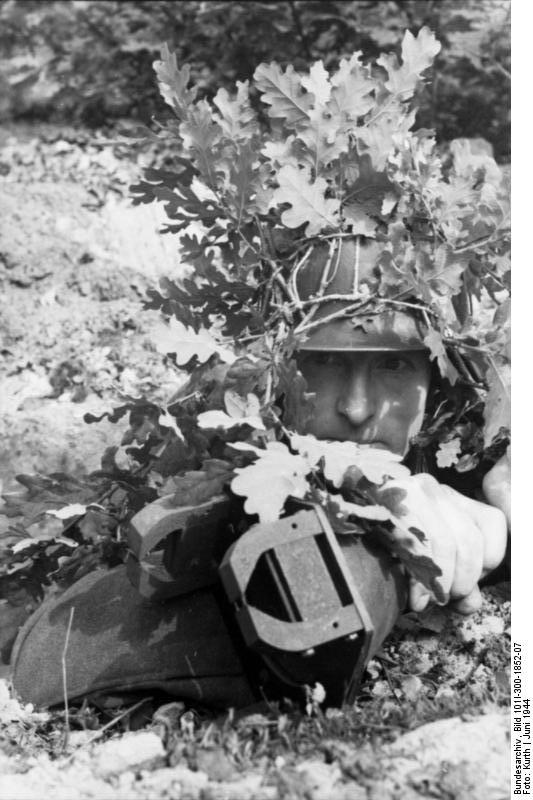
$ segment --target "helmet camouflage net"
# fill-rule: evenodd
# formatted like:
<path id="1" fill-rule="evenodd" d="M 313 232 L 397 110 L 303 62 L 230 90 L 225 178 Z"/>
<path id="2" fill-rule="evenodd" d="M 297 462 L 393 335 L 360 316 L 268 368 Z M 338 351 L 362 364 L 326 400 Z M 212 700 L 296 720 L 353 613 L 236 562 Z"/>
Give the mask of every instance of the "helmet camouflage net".
<path id="1" fill-rule="evenodd" d="M 441 45 L 426 27 L 415 36 L 405 33 L 400 56 L 385 53 L 372 65 L 362 63 L 360 52 L 343 59 L 330 74 L 319 60 L 304 75 L 275 63 L 258 65 L 251 84 L 238 82 L 234 95 L 222 87 L 210 102 L 189 85 L 189 73 L 165 47 L 155 67 L 161 94 L 174 113 L 157 135 L 176 147 L 173 166 L 150 170 L 133 190 L 136 203 L 163 202 L 169 220 L 164 231 L 178 235 L 183 267 L 179 280 L 163 279 L 160 291 L 152 291 L 148 306 L 164 312 L 155 344 L 190 375 L 186 385 L 168 406 L 182 440 L 172 474 L 160 492 L 176 491 L 176 503 L 194 488 L 231 486 L 233 494 L 246 498 L 244 510 L 266 522 L 278 518 L 289 495 L 320 501 L 338 529 L 377 513 L 360 510 L 376 503 L 374 489 L 387 478 L 407 474 L 399 456 L 350 443 L 322 442 L 303 434 L 313 405 L 294 355 L 300 349 L 426 349 L 442 379 L 418 442 L 435 444 L 438 466 L 469 470 L 508 436 L 509 318 L 509 221 L 507 172 L 496 164 L 486 141 L 460 139 L 438 149 L 432 130 L 413 130 L 416 113 L 411 100 Z"/>

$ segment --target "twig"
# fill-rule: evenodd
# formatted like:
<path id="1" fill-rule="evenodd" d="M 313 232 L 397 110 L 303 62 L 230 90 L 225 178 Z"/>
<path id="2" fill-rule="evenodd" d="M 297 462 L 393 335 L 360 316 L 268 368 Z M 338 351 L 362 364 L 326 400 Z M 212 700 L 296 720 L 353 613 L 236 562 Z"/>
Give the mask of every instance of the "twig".
<path id="1" fill-rule="evenodd" d="M 65 729 L 63 741 L 63 749 L 66 749 L 68 744 L 70 731 L 68 705 L 67 676 L 66 661 L 66 657 L 71 630 L 75 607 L 73 605 L 70 610 L 70 614 L 61 661 L 62 667 L 63 697 L 64 701 Z"/>
<path id="2" fill-rule="evenodd" d="M 418 304 L 410 303 L 408 302 L 385 298 L 380 298 L 380 302 L 387 303 L 395 305 L 402 307 L 410 308 L 421 312 L 426 315 L 431 314 L 434 316 L 436 316 L 434 312 L 427 308 Z"/>
<path id="3" fill-rule="evenodd" d="M 478 668 L 483 664 L 485 657 L 489 651 L 489 647 L 485 645 L 485 647 L 481 649 L 473 665 L 464 679 L 460 680 L 459 683 L 462 686 L 467 686 L 470 682 Z"/>
<path id="4" fill-rule="evenodd" d="M 352 304 L 319 320 L 301 323 L 294 331 L 296 334 L 301 333 L 321 325 L 323 325 L 334 320 L 347 316 L 351 313 L 359 310 L 370 302 L 370 299 L 366 299 L 362 302 Z"/>
<path id="5" fill-rule="evenodd" d="M 287 298 L 289 299 L 290 303 L 297 307 L 298 305 L 298 300 L 294 296 L 290 288 L 281 275 L 279 269 L 273 276 L 274 282 L 281 288 Z"/>
<path id="6" fill-rule="evenodd" d="M 340 257 L 341 247 L 339 243 L 337 260 L 333 276 L 329 278 L 330 267 L 331 267 L 333 256 L 338 239 L 334 238 L 330 243 L 327 261 L 323 268 L 319 287 L 316 298 L 314 298 L 310 309 L 302 320 L 300 326 L 309 324 L 316 312 L 319 304 L 320 298 L 323 298 L 325 290 L 333 278 L 337 271 Z"/>
<path id="7" fill-rule="evenodd" d="M 352 291 L 354 295 L 358 294 L 359 276 L 360 247 L 360 239 L 359 235 L 356 239 L 355 247 L 354 266 L 354 273 L 353 278 Z"/>
<path id="8" fill-rule="evenodd" d="M 298 274 L 309 258 L 314 248 L 311 244 L 307 249 L 303 257 L 299 260 L 291 274 L 290 281 L 293 296 L 294 296 L 298 308 L 302 308 L 302 302 L 299 295 L 297 287 L 297 280 Z"/>
<path id="9" fill-rule="evenodd" d="M 336 239 L 343 239 L 345 238 L 350 239 L 354 239 L 354 234 L 350 232 L 351 233 L 343 233 L 339 231 L 331 234 L 322 234 L 317 237 L 319 242 L 326 241 L 333 238 Z M 364 189 L 366 190 L 367 188 L 365 185 Z"/>
<path id="10" fill-rule="evenodd" d="M 280 418 L 272 408 L 267 409 L 271 414 L 277 424 L 279 424 L 283 434 L 288 438 L 289 442 L 291 437 L 291 432 L 284 426 Z"/>
<path id="11" fill-rule="evenodd" d="M 502 231 L 503 227 L 509 220 L 509 215 L 507 215 L 490 235 L 477 238 L 477 239 L 472 240 L 461 246 L 453 249 L 453 255 L 462 254 L 460 253 L 466 252 L 479 246 L 487 244 L 498 239 L 497 235 Z"/>
<path id="12" fill-rule="evenodd" d="M 366 298 L 361 293 L 351 294 L 332 293 L 321 297 L 314 297 L 307 300 L 301 301 L 301 306 L 305 307 L 309 305 L 317 305 L 337 301 L 341 301 L 353 303 L 361 301 L 362 307 L 376 298 Z M 390 304 L 404 308 L 409 308 L 427 314 L 435 316 L 435 313 L 429 309 L 419 304 L 380 297 L 378 303 Z"/>
<path id="13" fill-rule="evenodd" d="M 132 713 L 145 703 L 152 700 L 152 697 L 146 697 L 139 701 L 134 705 L 128 709 L 126 709 L 107 723 L 89 739 L 83 743 L 74 751 L 67 758 L 65 763 L 73 759 L 76 754 L 83 748 L 91 744 L 99 738 L 105 732 L 126 716 Z"/>
<path id="14" fill-rule="evenodd" d="M 272 389 L 272 370 L 268 368 L 266 376 L 266 386 L 265 390 L 264 401 L 265 405 L 269 403 L 271 399 Z"/>
<path id="15" fill-rule="evenodd" d="M 323 270 L 319 287 L 318 294 L 319 298 L 323 296 L 326 289 L 337 272 L 340 259 L 341 248 L 339 243 L 338 249 L 337 258 L 333 274 L 330 279 L 330 268 L 332 264 L 333 255 L 337 246 L 337 239 L 333 239 L 330 244 L 328 258 Z"/>
<path id="16" fill-rule="evenodd" d="M 504 380 L 500 372 L 492 355 L 488 354 L 487 356 L 490 364 L 491 365 L 500 384 L 506 397 L 510 400 L 510 395 L 508 389 Z"/>
<path id="17" fill-rule="evenodd" d="M 423 313 L 424 321 L 426 325 L 430 330 L 431 326 L 428 313 L 427 312 L 424 308 L 422 312 Z"/>
<path id="18" fill-rule="evenodd" d="M 302 302 L 302 306 L 317 305 L 334 301 L 354 302 L 362 299 L 360 293 L 354 294 L 332 293 L 321 297 L 314 296 L 307 300 Z"/>
<path id="19" fill-rule="evenodd" d="M 398 705 L 401 705 L 401 699 L 392 683 L 390 675 L 388 670 L 384 662 L 380 659 L 381 666 L 390 689 L 393 696 Z"/>

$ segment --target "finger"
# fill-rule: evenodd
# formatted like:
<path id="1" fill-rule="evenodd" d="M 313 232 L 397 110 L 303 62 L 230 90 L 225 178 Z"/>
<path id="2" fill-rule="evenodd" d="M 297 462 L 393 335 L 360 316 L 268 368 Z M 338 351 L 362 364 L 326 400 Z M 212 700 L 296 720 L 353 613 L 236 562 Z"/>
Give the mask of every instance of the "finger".
<path id="1" fill-rule="evenodd" d="M 442 605 L 448 602 L 449 597 L 455 573 L 457 544 L 455 536 L 450 535 L 450 530 L 445 522 L 441 519 L 438 525 L 434 526 L 431 532 L 430 537 L 431 558 L 440 569 L 442 574 L 435 578 L 434 583 L 440 588 L 440 593 L 436 593 L 438 603 Z"/>
<path id="2" fill-rule="evenodd" d="M 430 593 L 423 584 L 413 578 L 410 579 L 409 594 L 409 606 L 411 610 L 420 613 L 426 608 L 431 598 L 431 594 Z"/>
<path id="3" fill-rule="evenodd" d="M 483 535 L 484 550 L 483 569 L 485 574 L 495 569 L 502 561 L 505 555 L 508 534 L 507 531 L 507 523 L 505 515 L 500 509 L 480 504 L 484 506 L 481 515 L 481 519 L 478 523 Z"/>
<path id="4" fill-rule="evenodd" d="M 466 616 L 478 611 L 481 607 L 482 603 L 482 596 L 479 587 L 476 585 L 468 595 L 452 603 L 451 606 L 455 611 Z"/>
<path id="5" fill-rule="evenodd" d="M 456 512 L 447 495 L 443 495 L 443 487 L 430 475 L 424 473 L 412 476 L 408 485 L 409 515 L 401 520 L 405 524 L 416 527 L 426 535 L 423 546 L 426 553 L 442 572 L 435 580 L 435 593 L 429 597 L 434 597 L 439 604 L 445 604 L 448 600 L 455 570 L 456 548 L 455 537 L 450 535 L 451 525 L 457 528 L 461 525 L 463 514 Z M 415 591 L 415 600 L 418 600 L 418 595 Z"/>
<path id="6" fill-rule="evenodd" d="M 504 558 L 507 541 L 507 526 L 505 514 L 499 509 L 481 502 L 467 498 L 454 491 L 454 497 L 457 505 L 470 515 L 482 534 L 483 548 L 483 561 L 482 574 L 484 575 L 496 568 Z"/>
<path id="7" fill-rule="evenodd" d="M 484 549 L 483 534 L 473 520 L 468 520 L 458 532 L 456 539 L 456 555 L 454 575 L 450 589 L 450 597 L 454 599 L 468 597 L 482 576 L 484 555 Z"/>
<path id="8" fill-rule="evenodd" d="M 488 504 L 502 510 L 505 514 L 508 527 L 510 529 L 511 523 L 510 519 L 511 513 L 511 475 L 510 448 L 508 448 L 506 454 L 500 458 L 484 477 L 482 483 L 482 490 Z"/>

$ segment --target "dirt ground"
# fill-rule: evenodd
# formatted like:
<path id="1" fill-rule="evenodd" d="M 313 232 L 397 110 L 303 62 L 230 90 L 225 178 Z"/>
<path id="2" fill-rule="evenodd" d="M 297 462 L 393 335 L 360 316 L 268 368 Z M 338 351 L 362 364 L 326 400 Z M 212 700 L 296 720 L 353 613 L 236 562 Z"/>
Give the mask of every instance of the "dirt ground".
<path id="1" fill-rule="evenodd" d="M 355 706 L 341 710 L 315 704 L 305 711 L 273 707 L 266 704 L 217 717 L 174 703 L 159 708 L 134 706 L 106 723 L 89 708 L 69 709 L 70 735 L 65 736 L 65 716 L 62 711 L 39 713 L 14 701 L 5 682 L 0 681 L 0 797 L 10 800 L 131 800 L 185 799 L 190 800 L 375 800 L 504 800 L 509 797 L 510 771 L 509 676 L 508 672 L 509 602 L 505 587 L 485 591 L 482 611 L 466 619 L 436 608 L 423 615 L 407 615 L 380 655 L 372 661 Z"/>
<path id="2" fill-rule="evenodd" d="M 65 716 L 21 706 L 10 694 L 8 681 L 0 681 L 0 797 L 10 800 L 93 798 L 188 798 L 201 800 L 287 797 L 336 800 L 418 799 L 497 800 L 508 797 L 510 755 L 509 736 L 509 594 L 507 585 L 485 591 L 483 611 L 466 620 L 439 610 L 421 619 L 408 615 L 382 655 L 371 664 L 362 700 L 349 712 L 315 707 L 300 717 L 265 708 L 211 721 L 179 706 L 158 713 L 156 708 L 137 727 L 127 713 L 92 741 L 104 726 L 101 717 L 74 715 L 69 740 L 65 743 Z M 81 474 L 97 468 L 104 445 L 120 440 L 120 425 L 84 423 L 83 413 L 108 410 L 123 396 L 146 392 L 165 401 L 181 382 L 179 372 L 156 353 L 149 334 L 157 314 L 140 310 L 143 293 L 164 275 L 171 277 L 181 269 L 173 240 L 158 234 L 163 214 L 155 207 L 133 208 L 127 197 L 127 185 L 139 177 L 143 156 L 123 157 L 100 135 L 41 126 L 9 128 L 0 132 L 0 436 L 0 478 L 6 491 L 16 490 L 16 473 L 67 471 Z M 28 611 L 20 610 L 2 625 L 16 627 Z M 0 536 L 8 522 L 0 515 Z"/>
<path id="3" fill-rule="evenodd" d="M 17 472 L 95 469 L 98 465 L 98 455 L 111 432 L 105 424 L 88 426 L 82 421 L 85 411 L 108 407 L 123 394 L 140 394 L 144 389 L 164 398 L 176 385 L 176 372 L 162 363 L 149 340 L 151 313 L 139 311 L 147 287 L 156 285 L 162 275 L 174 274 L 180 265 L 175 245 L 157 233 L 163 216 L 156 207 L 132 207 L 127 197 L 127 185 L 140 174 L 137 165 L 116 159 L 111 147 L 77 143 L 73 132 L 40 128 L 38 138 L 28 129 L 3 131 L 0 141 L 0 327 L 2 395 L 0 399 L 0 430 L 4 444 L 0 458 L 0 475 L 9 489 Z"/>

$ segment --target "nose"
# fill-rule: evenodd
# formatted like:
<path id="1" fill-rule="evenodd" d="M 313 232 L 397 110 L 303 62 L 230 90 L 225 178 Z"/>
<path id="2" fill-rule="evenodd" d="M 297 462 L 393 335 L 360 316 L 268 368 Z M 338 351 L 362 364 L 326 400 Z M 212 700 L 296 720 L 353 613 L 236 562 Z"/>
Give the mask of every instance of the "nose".
<path id="1" fill-rule="evenodd" d="M 367 371 L 363 365 L 354 365 L 346 376 L 343 386 L 337 401 L 337 412 L 346 418 L 353 427 L 359 427 L 369 420 L 374 415 L 374 400 L 372 395 L 371 382 Z"/>

